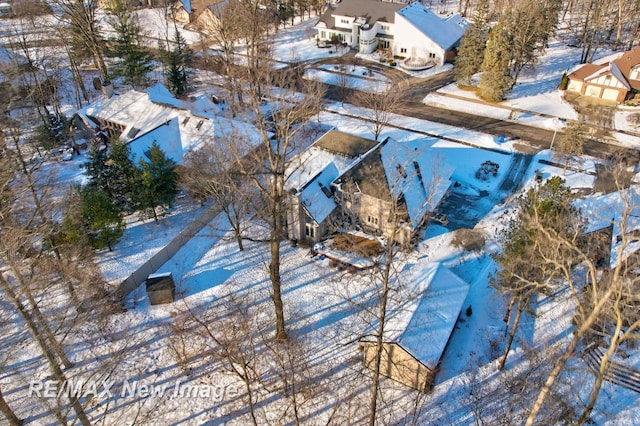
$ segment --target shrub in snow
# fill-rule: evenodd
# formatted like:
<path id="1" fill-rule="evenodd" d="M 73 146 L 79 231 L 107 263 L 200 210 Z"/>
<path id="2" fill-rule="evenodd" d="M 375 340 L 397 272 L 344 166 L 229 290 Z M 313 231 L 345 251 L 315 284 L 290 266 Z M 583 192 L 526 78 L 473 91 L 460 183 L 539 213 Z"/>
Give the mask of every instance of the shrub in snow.
<path id="1" fill-rule="evenodd" d="M 486 161 L 481 164 L 479 169 L 475 173 L 476 178 L 480 180 L 485 181 L 491 176 L 496 177 L 499 169 L 499 164 L 491 161 Z"/>

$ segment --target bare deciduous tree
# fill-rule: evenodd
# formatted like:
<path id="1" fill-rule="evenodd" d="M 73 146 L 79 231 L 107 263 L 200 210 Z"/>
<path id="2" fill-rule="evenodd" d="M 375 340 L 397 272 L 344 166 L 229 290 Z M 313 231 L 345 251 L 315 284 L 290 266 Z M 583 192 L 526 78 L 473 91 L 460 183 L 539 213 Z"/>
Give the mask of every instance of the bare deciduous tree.
<path id="1" fill-rule="evenodd" d="M 403 90 L 398 84 L 389 83 L 382 91 L 378 92 L 374 90 L 368 91 L 359 91 L 357 95 L 357 103 L 362 106 L 371 109 L 371 117 L 366 117 L 368 126 L 373 134 L 376 141 L 378 140 L 384 128 L 390 124 L 393 114 L 397 113 L 404 95 Z"/>

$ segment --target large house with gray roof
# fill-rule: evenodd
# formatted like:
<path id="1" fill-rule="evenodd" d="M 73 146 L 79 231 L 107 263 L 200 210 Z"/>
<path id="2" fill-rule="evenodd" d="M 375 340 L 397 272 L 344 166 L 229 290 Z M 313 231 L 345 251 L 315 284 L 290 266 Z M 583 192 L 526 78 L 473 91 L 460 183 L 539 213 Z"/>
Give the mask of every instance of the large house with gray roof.
<path id="1" fill-rule="evenodd" d="M 447 192 L 450 185 L 453 168 L 442 162 L 428 140 L 401 142 L 389 138 L 378 142 L 331 130 L 291 161 L 287 173 L 288 212 L 287 217 L 289 238 L 293 240 L 319 242 L 341 230 L 358 230 L 374 236 L 393 237 L 399 244 L 408 244 L 417 231 L 421 229 Z"/>
<path id="2" fill-rule="evenodd" d="M 409 4 L 376 0 L 343 0 L 334 4 L 330 4 L 315 26 L 318 40 L 327 41 L 341 41 L 362 53 L 371 53 L 379 49 L 385 49 L 395 55 L 416 60 L 428 61 L 441 65 L 454 58 L 456 49 L 467 26 L 466 21 L 458 14 L 443 19 L 419 2 L 414 2 Z"/>

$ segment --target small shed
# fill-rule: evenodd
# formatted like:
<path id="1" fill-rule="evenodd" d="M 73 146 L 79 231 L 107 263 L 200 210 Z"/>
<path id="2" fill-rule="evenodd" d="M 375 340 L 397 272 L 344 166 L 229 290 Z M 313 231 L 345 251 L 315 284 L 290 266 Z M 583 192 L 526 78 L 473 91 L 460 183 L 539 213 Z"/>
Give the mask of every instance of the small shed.
<path id="1" fill-rule="evenodd" d="M 165 273 L 152 274 L 147 277 L 146 284 L 146 289 L 151 305 L 165 304 L 174 302 L 175 296 L 175 291 L 176 287 L 170 271 Z"/>
<path id="2" fill-rule="evenodd" d="M 409 272 L 412 285 L 406 286 L 406 293 L 400 297 L 406 297 L 407 303 L 389 311 L 385 328 L 380 369 L 380 374 L 417 390 L 425 392 L 432 388 L 439 364 L 459 316 L 470 288 L 468 284 L 445 266 L 437 263 L 425 263 L 411 266 Z M 364 365 L 373 370 L 376 352 L 376 341 L 364 341 L 360 343 L 364 356 Z"/>

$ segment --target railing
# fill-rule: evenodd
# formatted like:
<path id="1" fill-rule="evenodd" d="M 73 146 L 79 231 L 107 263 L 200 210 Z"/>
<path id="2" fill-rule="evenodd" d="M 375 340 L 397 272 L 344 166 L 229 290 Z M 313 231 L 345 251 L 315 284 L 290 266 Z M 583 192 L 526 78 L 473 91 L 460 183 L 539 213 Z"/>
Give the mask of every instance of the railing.
<path id="1" fill-rule="evenodd" d="M 615 384 L 636 392 L 640 393 L 640 371 L 617 362 L 609 360 L 605 369 L 604 380 Z M 582 358 L 588 366 L 595 374 L 599 374 L 599 372 L 603 356 L 602 349 L 595 344 L 591 344 L 583 351 Z"/>

